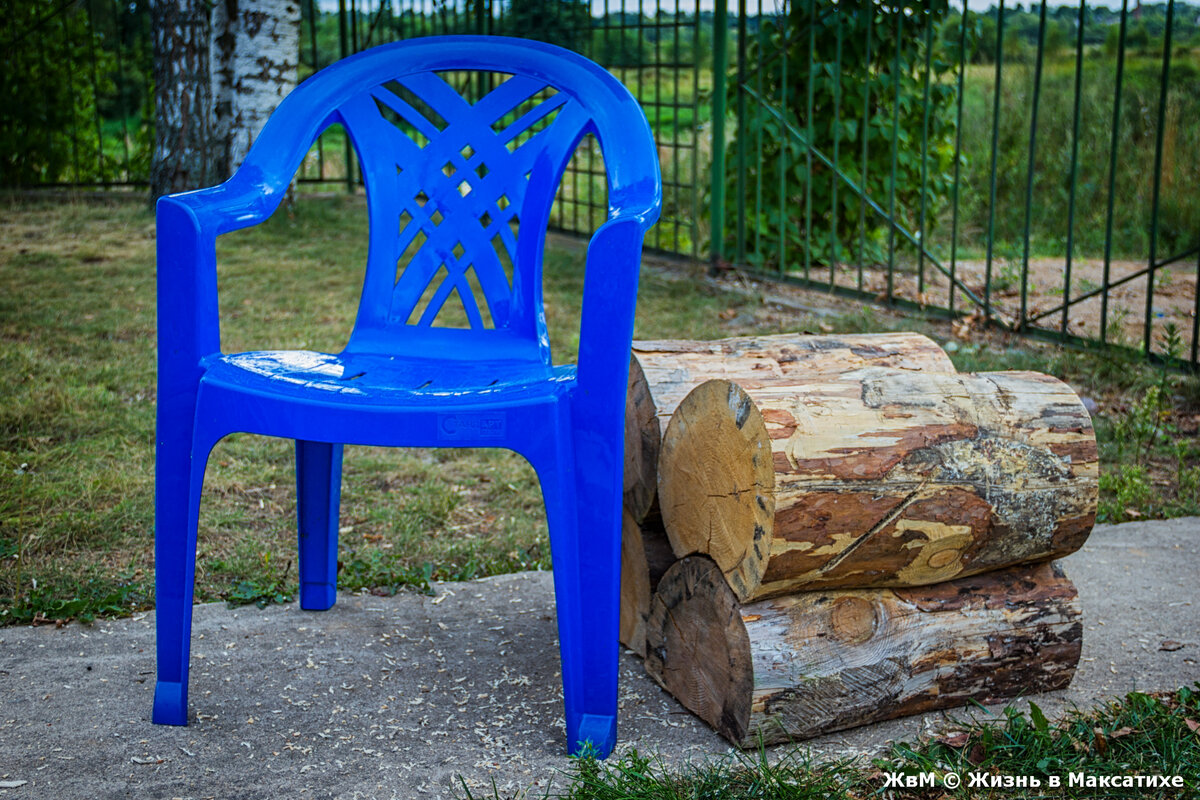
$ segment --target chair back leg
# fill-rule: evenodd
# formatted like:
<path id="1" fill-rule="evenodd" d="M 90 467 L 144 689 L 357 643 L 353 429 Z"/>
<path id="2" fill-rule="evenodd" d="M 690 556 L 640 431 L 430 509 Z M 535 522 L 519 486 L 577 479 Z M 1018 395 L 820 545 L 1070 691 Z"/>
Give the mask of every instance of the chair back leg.
<path id="1" fill-rule="evenodd" d="M 296 468 L 300 593 L 301 608 L 307 610 L 328 610 L 336 601 L 336 584 L 340 495 L 343 449 L 341 444 L 296 440 Z"/>

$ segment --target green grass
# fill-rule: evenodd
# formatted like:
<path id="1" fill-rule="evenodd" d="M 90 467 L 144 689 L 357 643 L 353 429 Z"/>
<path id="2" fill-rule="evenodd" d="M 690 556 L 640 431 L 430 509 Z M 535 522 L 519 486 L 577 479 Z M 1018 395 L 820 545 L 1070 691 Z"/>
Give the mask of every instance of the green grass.
<path id="1" fill-rule="evenodd" d="M 6 378 L 0 401 L 0 624 L 126 613 L 152 604 L 153 440 L 155 397 L 154 217 L 140 204 L 27 204 L 7 203 L 0 231 L 0 369 Z M 526 461 L 509 452 L 492 450 L 402 450 L 350 446 L 344 458 L 340 586 L 386 593 L 438 579 L 463 579 L 524 569 L 548 568 L 550 559 L 538 481 Z M 223 237 L 218 246 L 223 348 L 297 348 L 336 351 L 343 347 L 356 311 L 367 238 L 362 198 L 308 199 L 257 228 Z M 201 515 L 196 583 L 196 599 L 255 602 L 287 599 L 296 589 L 292 443 L 249 435 L 233 435 L 216 446 L 209 464 Z M 637 332 L 644 337 L 683 336 L 711 338 L 731 332 L 717 314 L 752 301 L 729 298 L 691 281 L 648 273 L 643 282 Z M 575 360 L 584 246 L 568 241 L 547 254 L 545 281 L 547 314 L 557 361 Z"/>
<path id="2" fill-rule="evenodd" d="M 872 760 L 821 760 L 803 747 L 776 749 L 771 752 L 738 753 L 676 769 L 634 751 L 607 762 L 579 759 L 569 772 L 570 784 L 562 796 L 574 800 L 810 800 L 864 800 L 868 798 L 913 798 L 917 800 L 1017 798 L 1192 798 L 1200 788 L 1200 697 L 1199 686 L 1161 694 L 1132 694 L 1089 711 L 1074 711 L 1051 723 L 1032 702 L 1027 714 L 1010 707 L 994 720 L 967 723 L 932 740 L 895 744 L 882 756 Z M 1088 786 L 1104 779 L 1138 775 L 1179 777 L 1181 786 L 1156 789 Z M 932 776 L 933 787 L 895 789 L 896 783 L 923 774 Z M 1025 789 L 1003 788 L 1003 781 L 1020 777 L 1039 780 L 1041 788 Z M 945 785 L 950 773 L 962 780 L 961 788 Z M 997 788 L 969 787 L 972 774 L 980 781 Z M 1084 785 L 1071 785 L 1071 775 L 1082 776 Z M 1063 784 L 1055 789 L 1049 785 L 1053 775 Z"/>
<path id="3" fill-rule="evenodd" d="M 126 613 L 152 604 L 154 366 L 155 309 L 153 216 L 140 204 L 36 204 L 8 202 L 0 231 L 0 369 L 7 378 L 0 399 L 0 624 Z M 538 479 L 523 458 L 497 450 L 399 450 L 349 446 L 345 454 L 339 582 L 343 589 L 388 593 L 440 579 L 464 579 L 550 565 Z M 260 227 L 232 234 L 219 241 L 222 338 L 225 349 L 292 348 L 338 351 L 351 330 L 365 257 L 366 221 L 362 198 L 306 198 Z M 1033 369 L 1058 375 L 1103 405 L 1098 423 L 1105 474 L 1102 520 L 1171 515 L 1200 511 L 1194 417 L 1200 413 L 1199 385 L 1131 360 L 1072 352 L 1016 340 L 982 339 L 953 353 L 959 369 Z M 292 597 L 296 586 L 293 457 L 291 442 L 236 434 L 219 443 L 211 456 L 201 514 L 195 597 L 200 601 L 271 602 Z M 734 295 L 697 279 L 694 270 L 643 269 L 635 334 L 642 338 L 710 338 L 749 333 L 917 329 L 945 341 L 946 329 L 859 306 L 838 317 L 815 317 L 768 308 L 754 295 Z M 575 359 L 585 243 L 559 238 L 547 251 L 544 284 L 548 323 L 557 361 Z M 1118 423 L 1141 402 L 1137 425 Z"/>

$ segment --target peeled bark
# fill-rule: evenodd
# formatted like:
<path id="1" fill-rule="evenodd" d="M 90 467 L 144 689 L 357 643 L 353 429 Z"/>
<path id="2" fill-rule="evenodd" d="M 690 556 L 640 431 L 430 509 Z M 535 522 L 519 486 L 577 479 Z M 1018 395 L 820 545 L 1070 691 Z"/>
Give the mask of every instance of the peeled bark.
<path id="1" fill-rule="evenodd" d="M 952 375 L 869 368 L 840 374 L 754 386 L 721 380 L 707 382 L 688 395 L 671 419 L 660 456 L 659 493 L 664 523 L 677 558 L 699 552 L 713 558 L 742 602 L 821 587 L 921 586 L 1021 563 L 1066 555 L 1082 546 L 1094 522 L 1097 498 L 1098 455 L 1089 415 L 1070 387 L 1048 376 L 1022 372 Z"/>
<path id="2" fill-rule="evenodd" d="M 739 604 L 716 564 L 702 555 L 679 560 L 663 578 L 654 597 L 647 625 L 647 672 L 683 704 L 735 744 L 748 747 L 810 737 L 886 719 L 977 702 L 990 703 L 1028 693 L 1066 688 L 1073 676 L 1081 653 L 1082 623 L 1076 590 L 1057 564 L 1028 565 L 921 588 L 815 591 L 745 605 Z"/>

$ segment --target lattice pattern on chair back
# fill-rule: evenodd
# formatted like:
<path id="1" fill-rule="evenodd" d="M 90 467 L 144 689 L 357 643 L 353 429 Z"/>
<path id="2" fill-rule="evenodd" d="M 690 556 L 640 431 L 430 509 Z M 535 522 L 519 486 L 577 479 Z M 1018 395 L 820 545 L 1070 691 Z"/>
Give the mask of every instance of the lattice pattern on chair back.
<path id="1" fill-rule="evenodd" d="M 563 162 L 579 141 L 588 120 L 577 103 L 544 82 L 520 75 L 476 74 L 481 80 L 459 81 L 452 75 L 429 72 L 409 75 L 378 86 L 343 106 L 340 112 L 359 153 L 371 206 L 372 242 L 367 291 L 385 288 L 380 272 L 390 272 L 390 303 L 378 304 L 376 324 L 424 326 L 443 325 L 452 297 L 457 294 L 470 329 L 513 327 L 533 313 L 540 298 L 540 252 L 550 204 Z M 523 228 L 537 240 L 518 252 L 518 228 Z M 472 103 L 469 95 L 486 81 L 497 84 Z M 375 240 L 396 232 L 389 247 Z M 463 83 L 462 93 L 451 84 Z"/>

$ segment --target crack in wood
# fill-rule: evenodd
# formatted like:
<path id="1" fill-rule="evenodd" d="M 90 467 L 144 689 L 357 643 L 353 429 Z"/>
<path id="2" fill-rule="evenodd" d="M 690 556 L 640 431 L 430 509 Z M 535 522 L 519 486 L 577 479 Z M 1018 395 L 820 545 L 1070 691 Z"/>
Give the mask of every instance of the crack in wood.
<path id="1" fill-rule="evenodd" d="M 856 539 L 840 553 L 818 569 L 819 574 L 825 574 L 833 570 L 865 542 L 892 523 L 902 514 L 904 510 L 914 502 L 921 491 L 928 481 L 922 483 L 910 493 L 887 515 L 869 530 Z"/>

